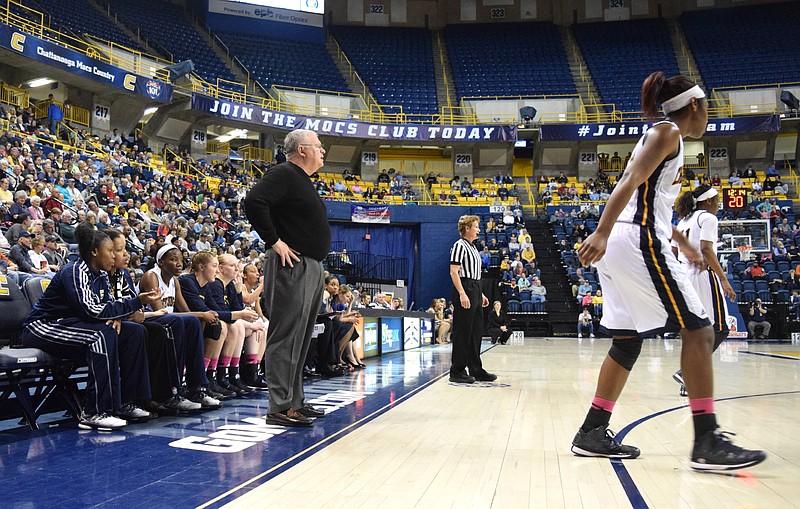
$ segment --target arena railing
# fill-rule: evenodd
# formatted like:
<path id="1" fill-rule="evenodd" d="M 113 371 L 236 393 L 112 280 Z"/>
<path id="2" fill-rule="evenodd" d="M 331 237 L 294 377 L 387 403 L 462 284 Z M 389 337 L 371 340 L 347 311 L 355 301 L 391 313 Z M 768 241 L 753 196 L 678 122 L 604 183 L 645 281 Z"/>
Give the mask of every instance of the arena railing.
<path id="1" fill-rule="evenodd" d="M 89 110 L 70 104 L 68 105 L 62 102 L 54 101 L 62 110 L 64 115 L 64 121 L 70 122 L 87 127 L 89 127 L 90 121 L 90 114 Z M 50 103 L 49 101 L 40 101 L 34 105 L 34 114 L 37 119 L 48 118 L 48 110 Z"/>
<path id="2" fill-rule="evenodd" d="M 0 83 L 0 103 L 7 104 L 17 107 L 26 108 L 30 105 L 30 92 L 26 90 L 3 83 Z"/>

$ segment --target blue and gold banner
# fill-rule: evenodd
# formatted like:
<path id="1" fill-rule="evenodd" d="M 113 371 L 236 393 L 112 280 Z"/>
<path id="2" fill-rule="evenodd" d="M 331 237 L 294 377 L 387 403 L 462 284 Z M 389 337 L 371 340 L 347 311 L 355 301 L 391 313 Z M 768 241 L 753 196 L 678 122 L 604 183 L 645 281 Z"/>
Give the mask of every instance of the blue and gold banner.
<path id="1" fill-rule="evenodd" d="M 99 60 L 87 56 L 77 51 L 69 49 L 20 31 L 7 25 L 0 23 L 0 47 L 20 54 L 33 60 L 67 71 L 76 75 L 92 79 L 166 104 L 172 101 L 173 88 L 171 84 L 158 80 L 137 75 Z"/>
<path id="2" fill-rule="evenodd" d="M 606 123 L 566 124 L 545 124 L 540 127 L 541 141 L 582 141 L 620 139 L 638 139 L 651 126 L 653 122 L 631 121 L 629 122 Z M 758 116 L 745 116 L 729 118 L 715 118 L 709 119 L 705 134 L 706 136 L 721 135 L 736 135 L 748 133 L 767 132 L 780 132 L 780 120 L 779 115 L 760 115 Z"/>
<path id="3" fill-rule="evenodd" d="M 380 124 L 338 119 L 311 117 L 293 114 L 262 108 L 258 106 L 230 101 L 192 93 L 192 109 L 226 119 L 287 130 L 304 129 L 312 130 L 321 135 L 327 135 L 378 140 L 403 141 L 453 141 L 476 142 L 516 142 L 517 127 L 510 125 L 435 125 L 409 124 Z"/>

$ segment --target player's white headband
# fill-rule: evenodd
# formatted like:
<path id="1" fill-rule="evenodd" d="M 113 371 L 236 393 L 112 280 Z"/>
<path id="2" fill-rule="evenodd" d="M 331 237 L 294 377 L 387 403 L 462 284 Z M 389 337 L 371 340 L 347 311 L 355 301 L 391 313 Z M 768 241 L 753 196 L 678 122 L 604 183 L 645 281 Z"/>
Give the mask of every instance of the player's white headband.
<path id="1" fill-rule="evenodd" d="M 156 261 L 157 263 L 161 261 L 161 260 L 170 250 L 174 249 L 178 249 L 178 247 L 173 244 L 169 243 L 162 246 L 158 251 L 156 255 Z"/>
<path id="2" fill-rule="evenodd" d="M 718 191 L 714 188 L 710 188 L 699 196 L 695 198 L 693 198 L 695 204 L 699 202 L 705 201 L 711 198 L 712 198 L 718 194 Z"/>
<path id="3" fill-rule="evenodd" d="M 681 93 L 674 97 L 667 100 L 662 103 L 662 107 L 665 115 L 678 110 L 690 104 L 692 98 L 701 99 L 706 97 L 706 96 L 702 89 L 697 85 L 696 85 L 691 88 Z"/>

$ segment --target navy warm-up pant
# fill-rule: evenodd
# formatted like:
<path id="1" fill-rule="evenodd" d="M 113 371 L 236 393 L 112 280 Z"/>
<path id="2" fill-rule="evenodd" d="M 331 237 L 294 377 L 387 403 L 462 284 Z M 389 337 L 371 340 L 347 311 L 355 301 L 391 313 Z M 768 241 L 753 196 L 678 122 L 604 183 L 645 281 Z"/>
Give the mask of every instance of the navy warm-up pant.
<path id="1" fill-rule="evenodd" d="M 101 323 L 82 322 L 78 318 L 64 318 L 53 321 L 36 320 L 22 330 L 22 344 L 27 347 L 38 348 L 52 355 L 68 359 L 85 360 L 89 368 L 89 375 L 83 412 L 90 415 L 121 409 L 122 404 L 136 400 L 151 400 L 146 350 L 146 332 L 141 324 L 123 321 L 119 335 L 111 326 Z"/>
<path id="2" fill-rule="evenodd" d="M 186 373 L 186 382 L 189 387 L 206 386 L 208 382 L 205 371 L 203 354 L 204 350 L 204 342 L 202 322 L 195 316 L 187 314 L 168 314 L 160 316 L 147 318 L 145 322 L 156 322 L 165 328 L 172 343 L 173 354 L 175 358 L 175 387 L 181 387 L 181 376 L 185 367 Z"/>

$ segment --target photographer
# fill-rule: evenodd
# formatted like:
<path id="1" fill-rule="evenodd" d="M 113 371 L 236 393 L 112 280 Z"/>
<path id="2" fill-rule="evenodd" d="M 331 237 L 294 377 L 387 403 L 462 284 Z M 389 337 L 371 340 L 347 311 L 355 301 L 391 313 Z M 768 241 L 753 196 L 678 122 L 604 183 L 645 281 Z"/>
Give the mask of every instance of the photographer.
<path id="1" fill-rule="evenodd" d="M 761 299 L 756 299 L 756 301 L 750 304 L 749 312 L 750 318 L 748 324 L 748 328 L 751 338 L 756 339 L 766 339 L 769 335 L 771 324 L 766 319 L 767 310 L 762 303 Z M 760 335 L 756 336 L 755 329 L 756 326 L 760 326 L 763 328 Z"/>

